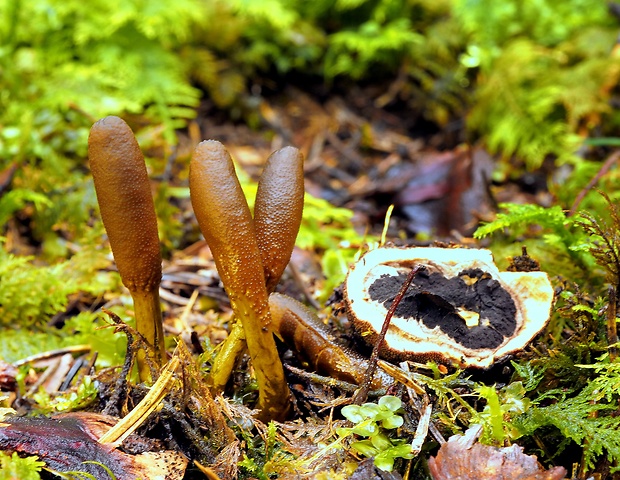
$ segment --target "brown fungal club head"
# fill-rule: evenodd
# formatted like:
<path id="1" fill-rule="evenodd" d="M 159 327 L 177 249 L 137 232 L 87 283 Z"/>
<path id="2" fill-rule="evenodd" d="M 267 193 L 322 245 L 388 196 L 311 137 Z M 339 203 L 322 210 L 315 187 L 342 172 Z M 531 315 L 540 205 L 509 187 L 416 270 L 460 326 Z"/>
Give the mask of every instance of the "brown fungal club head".
<path id="1" fill-rule="evenodd" d="M 196 148 L 191 159 L 189 177 L 191 202 L 201 230 L 209 246 L 235 315 L 240 321 L 255 370 L 259 392 L 258 405 L 264 420 L 285 418 L 290 408 L 289 391 L 270 326 L 271 322 L 264 271 L 252 217 L 235 171 L 231 156 L 223 145 L 216 141 L 203 141 Z"/>
<path id="2" fill-rule="evenodd" d="M 121 279 L 133 298 L 137 330 L 153 348 L 151 356 L 156 364 L 162 364 L 165 357 L 165 350 L 159 291 L 162 272 L 156 213 L 149 179 L 143 155 L 131 129 L 120 117 L 110 116 L 96 122 L 91 129 L 88 142 L 88 152 L 93 179 L 102 218 Z M 141 381 L 150 379 L 150 369 L 145 360 L 146 352 L 142 351 L 137 354 Z"/>
<path id="3" fill-rule="evenodd" d="M 269 158 L 259 181 L 254 211 L 254 221 L 256 237 L 261 255 L 265 276 L 267 291 L 272 292 L 279 281 L 290 259 L 302 219 L 304 196 L 303 156 L 299 150 L 293 147 L 285 147 L 273 153 Z"/>
<path id="4" fill-rule="evenodd" d="M 122 281 L 131 292 L 142 291 L 150 292 L 159 288 L 162 273 L 160 247 L 157 226 L 157 221 L 150 183 L 143 155 L 131 129 L 120 117 L 110 116 L 97 121 L 91 129 L 89 137 L 89 155 L 90 165 L 102 218 Z"/>
<path id="5" fill-rule="evenodd" d="M 546 272 L 500 272 L 494 263 L 491 252 L 483 249 L 407 248 L 384 247 L 367 252 L 350 270 L 345 283 L 345 300 L 349 317 L 361 335 L 371 343 L 377 338 L 390 305 L 411 269 L 422 264 L 424 268 L 415 278 L 395 312 L 385 339 L 382 354 L 396 358 L 417 359 L 432 359 L 446 363 L 455 363 L 463 367 L 487 368 L 508 355 L 524 348 L 545 326 L 548 320 L 554 293 Z"/>

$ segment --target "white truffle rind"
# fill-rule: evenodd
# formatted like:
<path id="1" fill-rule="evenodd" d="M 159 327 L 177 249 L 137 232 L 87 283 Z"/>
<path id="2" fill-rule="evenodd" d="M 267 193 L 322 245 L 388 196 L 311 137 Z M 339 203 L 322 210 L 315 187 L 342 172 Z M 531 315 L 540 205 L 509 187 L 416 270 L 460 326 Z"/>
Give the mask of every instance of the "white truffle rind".
<path id="1" fill-rule="evenodd" d="M 494 262 L 492 254 L 489 250 L 481 249 L 418 247 L 410 248 L 382 247 L 368 252 L 351 268 L 345 282 L 345 300 L 350 318 L 358 331 L 372 342 L 380 332 L 387 313 L 386 307 L 380 302 L 371 300 L 368 289 L 377 279 L 386 274 L 394 276 L 400 273 L 407 273 L 416 265 L 425 265 L 429 271 L 440 271 L 445 278 L 455 277 L 463 270 L 479 268 L 499 282 L 512 298 L 516 307 L 516 331 L 495 348 L 473 349 L 465 347 L 441 331 L 440 327 L 428 328 L 419 320 L 394 316 L 385 338 L 384 352 L 398 358 L 418 359 L 431 358 L 465 367 L 488 368 L 500 359 L 525 347 L 547 325 L 554 296 L 553 288 L 545 272 L 500 272 Z"/>

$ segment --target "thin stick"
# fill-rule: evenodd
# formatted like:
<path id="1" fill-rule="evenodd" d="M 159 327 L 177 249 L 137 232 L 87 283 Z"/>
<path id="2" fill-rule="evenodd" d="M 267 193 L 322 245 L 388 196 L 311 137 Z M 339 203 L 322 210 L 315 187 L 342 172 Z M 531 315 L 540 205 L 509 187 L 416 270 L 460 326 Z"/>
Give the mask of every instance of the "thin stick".
<path id="1" fill-rule="evenodd" d="M 175 356 L 168 363 L 162 371 L 158 379 L 152 386 L 147 394 L 129 414 L 122 419 L 118 423 L 99 438 L 98 443 L 105 444 L 111 443 L 119 445 L 132 433 L 144 423 L 148 417 L 155 409 L 159 407 L 164 398 L 172 387 L 174 378 L 174 374 L 180 362 L 179 358 Z"/>
<path id="2" fill-rule="evenodd" d="M 394 204 L 391 204 L 388 208 L 388 209 L 385 216 L 383 229 L 382 232 L 380 240 L 380 246 L 383 246 L 385 244 L 392 213 L 394 209 Z"/>
<path id="3" fill-rule="evenodd" d="M 610 286 L 608 292 L 608 302 L 607 315 L 607 332 L 609 347 L 608 346 L 610 361 L 613 362 L 616 358 L 618 353 L 617 348 L 618 339 L 616 321 L 616 291 L 614 286 Z"/>
<path id="4" fill-rule="evenodd" d="M 620 157 L 620 150 L 611 154 L 606 160 L 600 169 L 597 173 L 584 188 L 580 191 L 575 200 L 568 213 L 568 216 L 571 216 L 575 214 L 579 205 L 589 191 L 596 186 L 600 179 L 610 170 L 613 165 Z"/>
<path id="5" fill-rule="evenodd" d="M 78 345 L 72 346 L 50 351 L 43 352 L 41 353 L 26 357 L 15 362 L 12 362 L 14 366 L 18 367 L 26 364 L 61 356 L 67 353 L 78 353 L 89 352 L 93 348 L 89 345 L 83 344 L 85 345 Z"/>
<path id="6" fill-rule="evenodd" d="M 364 375 L 364 381 L 354 396 L 352 402 L 353 404 L 360 405 L 366 401 L 372 380 L 376 371 L 380 351 L 393 316 L 396 309 L 404 297 L 412 282 L 416 274 L 427 268 L 423 265 L 416 265 L 409 273 L 399 292 L 395 297 L 387 313 L 380 333 L 379 338 L 374 347 L 369 362 L 369 366 Z"/>

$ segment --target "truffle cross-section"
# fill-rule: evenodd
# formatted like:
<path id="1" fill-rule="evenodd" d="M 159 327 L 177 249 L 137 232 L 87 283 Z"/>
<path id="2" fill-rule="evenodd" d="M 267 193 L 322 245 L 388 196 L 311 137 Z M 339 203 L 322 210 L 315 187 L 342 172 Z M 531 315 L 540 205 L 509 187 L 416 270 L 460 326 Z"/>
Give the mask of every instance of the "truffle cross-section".
<path id="1" fill-rule="evenodd" d="M 447 248 L 403 248 L 385 247 L 370 251 L 359 260 L 350 271 L 345 284 L 345 300 L 350 318 L 358 331 L 371 343 L 376 339 L 388 310 L 410 270 L 418 265 L 425 267 L 415 278 L 396 309 L 385 339 L 383 354 L 394 358 L 429 359 L 471 367 L 487 368 L 508 355 L 525 347 L 547 324 L 554 292 L 545 272 L 500 272 L 495 265 L 490 251 L 481 249 Z"/>

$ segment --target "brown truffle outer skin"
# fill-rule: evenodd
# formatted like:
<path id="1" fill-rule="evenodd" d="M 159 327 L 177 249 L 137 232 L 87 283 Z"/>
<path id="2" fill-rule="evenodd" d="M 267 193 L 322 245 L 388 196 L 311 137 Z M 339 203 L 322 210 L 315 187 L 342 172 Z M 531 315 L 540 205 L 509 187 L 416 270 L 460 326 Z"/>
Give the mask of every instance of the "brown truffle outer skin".
<path id="1" fill-rule="evenodd" d="M 279 281 L 290 259 L 302 219 L 304 196 L 303 156 L 299 150 L 293 147 L 285 147 L 273 153 L 268 159 L 259 181 L 254 210 L 254 222 L 257 240 L 265 274 L 265 279 L 268 292 L 272 292 Z"/>
<path id="2" fill-rule="evenodd" d="M 251 359 L 255 368 L 259 389 L 259 405 L 262 419 L 281 419 L 286 416 L 290 407 L 290 396 L 271 329 L 271 321 L 263 268 L 256 238 L 252 216 L 235 172 L 232 159 L 222 144 L 216 141 L 203 141 L 195 149 L 190 165 L 190 192 L 192 205 L 201 230 L 212 252 L 219 273 L 236 316 L 242 323 Z"/>
<path id="3" fill-rule="evenodd" d="M 122 281 L 131 292 L 150 292 L 158 289 L 162 276 L 161 257 L 154 203 L 143 155 L 131 129 L 121 118 L 110 116 L 97 121 L 91 129 L 88 143 L 89 159 L 102 218 Z"/>

